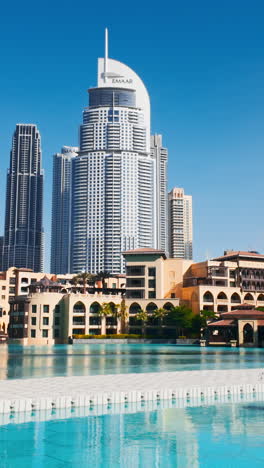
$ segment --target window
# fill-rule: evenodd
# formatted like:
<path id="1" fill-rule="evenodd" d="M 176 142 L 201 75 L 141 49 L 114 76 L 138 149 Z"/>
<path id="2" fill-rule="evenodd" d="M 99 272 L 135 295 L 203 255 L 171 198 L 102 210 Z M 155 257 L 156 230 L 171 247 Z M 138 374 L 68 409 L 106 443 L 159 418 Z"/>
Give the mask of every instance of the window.
<path id="1" fill-rule="evenodd" d="M 25 294 L 28 290 L 28 288 L 26 287 L 21 287 L 21 292 L 25 292 Z"/>
<path id="2" fill-rule="evenodd" d="M 60 313 L 60 306 L 58 303 L 55 307 L 55 313 Z"/>
<path id="3" fill-rule="evenodd" d="M 156 291 L 149 291 L 148 295 L 150 299 L 151 298 L 156 298 Z"/>
<path id="4" fill-rule="evenodd" d="M 47 325 L 45 326 L 49 325 L 49 318 L 47 317 L 43 317 L 43 325 Z"/>
<path id="5" fill-rule="evenodd" d="M 36 325 L 36 317 L 31 317 L 31 323 L 32 325 Z"/>
<path id="6" fill-rule="evenodd" d="M 32 305 L 32 313 L 36 313 L 37 311 L 37 305 Z"/>
<path id="7" fill-rule="evenodd" d="M 60 317 L 55 317 L 55 326 L 61 325 L 60 324 Z"/>
<path id="8" fill-rule="evenodd" d="M 3 295 L 1 296 L 2 300 L 5 300 L 5 295 Z"/>
<path id="9" fill-rule="evenodd" d="M 45 313 L 49 313 L 49 305 L 44 305 L 43 308 L 43 312 Z"/>
<path id="10" fill-rule="evenodd" d="M 145 279 L 143 278 L 127 278 L 127 282 L 126 286 L 129 287 L 144 287 L 145 285 Z"/>
<path id="11" fill-rule="evenodd" d="M 59 329 L 57 328 L 55 328 L 54 333 L 54 338 L 59 338 Z"/>
<path id="12" fill-rule="evenodd" d="M 149 288 L 155 288 L 156 284 L 156 280 L 154 279 L 150 279 L 149 282 Z"/>
<path id="13" fill-rule="evenodd" d="M 148 269 L 148 276 L 156 276 L 156 268 L 154 267 L 152 267 Z"/>
<path id="14" fill-rule="evenodd" d="M 48 336 L 48 330 L 44 329 L 46 330 L 42 330 L 42 337 L 47 338 Z"/>
<path id="15" fill-rule="evenodd" d="M 36 278 L 32 278 L 31 280 L 31 284 L 35 283 L 36 281 L 37 283 L 37 279 Z"/>
<path id="16" fill-rule="evenodd" d="M 16 278 L 15 277 L 11 277 L 9 280 L 9 284 L 13 284 L 12 285 L 16 284 Z"/>
<path id="17" fill-rule="evenodd" d="M 2 290 L 6 290 L 6 286 L 2 286 Z"/>
<path id="18" fill-rule="evenodd" d="M 126 271 L 127 276 L 144 276 L 145 274 L 145 266 L 127 266 Z"/>
<path id="19" fill-rule="evenodd" d="M 31 337 L 34 338 L 36 337 L 36 331 L 37 330 L 33 329 L 31 331 Z"/>
<path id="20" fill-rule="evenodd" d="M 15 287 L 9 287 L 9 293 L 11 294 L 15 294 Z"/>

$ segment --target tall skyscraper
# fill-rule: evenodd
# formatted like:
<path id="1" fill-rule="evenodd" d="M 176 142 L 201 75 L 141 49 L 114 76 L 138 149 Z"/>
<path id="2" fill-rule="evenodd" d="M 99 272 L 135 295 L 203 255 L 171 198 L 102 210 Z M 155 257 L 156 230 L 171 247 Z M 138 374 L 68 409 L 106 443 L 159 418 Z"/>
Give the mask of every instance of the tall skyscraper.
<path id="1" fill-rule="evenodd" d="M 10 155 L 10 166 L 7 176 L 6 204 L 5 225 L 3 256 L 3 270 L 13 266 L 20 268 L 29 268 L 35 271 L 43 271 L 43 236 L 44 238 L 42 221 L 43 215 L 43 173 L 41 161 L 41 141 L 40 134 L 36 125 L 28 124 L 17 124 L 13 137 L 11 154 Z"/>
<path id="2" fill-rule="evenodd" d="M 175 258 L 182 258 L 192 260 L 193 256 L 193 239 L 192 216 L 192 196 L 184 194 L 184 188 L 173 188 L 168 196 L 169 202 L 169 249 L 170 257 Z"/>
<path id="3" fill-rule="evenodd" d="M 162 250 L 167 253 L 168 251 L 168 206 L 167 173 L 168 150 L 162 146 L 162 135 L 151 135 L 151 155 L 155 162 L 156 171 L 155 178 L 155 185 L 156 189 L 154 193 L 156 196 L 156 200 L 154 200 L 156 224 L 156 243 L 155 247 L 160 250 Z"/>
<path id="4" fill-rule="evenodd" d="M 53 184 L 52 207 L 52 221 L 51 244 L 51 272 L 57 274 L 65 274 L 70 272 L 71 250 L 71 222 L 72 188 L 72 161 L 77 155 L 78 147 L 73 147 L 63 146 L 61 152 L 62 153 L 56 153 L 53 157 Z"/>
<path id="5" fill-rule="evenodd" d="M 80 155 L 73 160 L 72 264 L 71 270 L 74 274 L 82 270 L 94 273 L 104 270 L 114 273 L 124 272 L 124 261 L 120 252 L 141 247 L 155 247 L 157 243 L 157 236 L 155 203 L 157 199 L 156 188 L 156 159 L 150 152 L 150 103 L 148 93 L 140 77 L 131 69 L 121 62 L 108 58 L 108 39 L 106 30 L 105 57 L 98 60 L 98 87 L 89 89 L 89 106 L 83 111 L 83 123 L 80 129 Z"/>

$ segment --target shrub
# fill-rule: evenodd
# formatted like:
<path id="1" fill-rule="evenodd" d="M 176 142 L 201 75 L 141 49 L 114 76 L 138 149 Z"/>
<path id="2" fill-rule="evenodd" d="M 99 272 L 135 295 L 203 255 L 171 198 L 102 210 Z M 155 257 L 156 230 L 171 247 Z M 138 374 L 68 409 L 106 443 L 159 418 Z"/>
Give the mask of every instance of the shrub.
<path id="1" fill-rule="evenodd" d="M 99 335 L 83 335 L 75 334 L 74 336 L 73 334 L 73 339 L 99 339 L 97 340 L 104 339 L 138 339 L 142 338 L 142 336 L 138 334 L 119 334 Z"/>

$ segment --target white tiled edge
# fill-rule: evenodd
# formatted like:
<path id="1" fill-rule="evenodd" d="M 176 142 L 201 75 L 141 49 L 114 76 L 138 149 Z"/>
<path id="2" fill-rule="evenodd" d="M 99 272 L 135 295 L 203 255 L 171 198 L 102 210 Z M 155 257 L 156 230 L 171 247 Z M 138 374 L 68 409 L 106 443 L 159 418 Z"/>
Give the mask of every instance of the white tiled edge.
<path id="1" fill-rule="evenodd" d="M 26 412 L 38 410 L 52 410 L 66 408 L 71 409 L 85 407 L 92 409 L 96 406 L 106 406 L 119 404 L 153 402 L 158 403 L 165 400 L 173 402 L 184 401 L 188 404 L 191 400 L 201 405 L 207 399 L 215 402 L 224 398 L 234 398 L 241 399 L 245 395 L 249 396 L 264 393 L 264 369 L 259 369 L 192 371 L 157 373 L 131 374 L 101 375 L 78 377 L 60 377 L 36 379 L 7 380 L 0 382 L 0 414 L 13 414 L 19 412 Z"/>

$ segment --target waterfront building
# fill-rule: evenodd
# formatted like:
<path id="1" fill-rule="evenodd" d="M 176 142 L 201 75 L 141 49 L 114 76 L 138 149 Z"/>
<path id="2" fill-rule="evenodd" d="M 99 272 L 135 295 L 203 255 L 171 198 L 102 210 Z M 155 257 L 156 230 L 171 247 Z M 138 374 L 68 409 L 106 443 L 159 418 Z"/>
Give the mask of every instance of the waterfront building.
<path id="1" fill-rule="evenodd" d="M 43 278 L 43 272 L 34 272 L 30 269 L 10 267 L 7 271 L 0 272 L 0 330 L 7 330 L 9 322 L 10 301 L 14 301 L 15 296 L 24 297 L 28 295 L 29 287 Z M 103 279 L 98 277 L 94 284 L 87 282 L 86 289 L 86 293 L 96 293 L 98 295 L 105 295 L 109 294 L 114 295 L 121 293 L 125 290 L 125 280 L 124 275 L 115 275 Z M 84 291 L 84 286 L 81 278 L 76 279 L 73 274 L 65 274 L 55 275 L 52 273 L 45 273 L 45 277 L 51 280 L 58 282 L 62 286 L 61 290 L 64 294 L 72 292 L 73 288 L 75 293 Z"/>
<path id="2" fill-rule="evenodd" d="M 156 224 L 158 215 L 155 206 L 158 197 L 156 184 L 157 176 L 157 157 L 150 152 L 150 102 L 148 92 L 141 78 L 128 66 L 116 60 L 108 58 L 108 41 L 106 32 L 105 57 L 98 60 L 98 76 L 97 87 L 89 89 L 89 106 L 83 111 L 83 123 L 80 129 L 80 155 L 73 160 L 72 257 L 71 272 L 76 273 L 84 270 L 93 273 L 105 270 L 115 274 L 125 272 L 125 264 L 121 252 L 130 249 L 142 247 L 155 247 L 158 241 Z"/>
<path id="3" fill-rule="evenodd" d="M 181 291 L 179 293 L 182 301 L 190 306 L 195 313 L 201 310 L 210 310 L 219 314 L 237 309 L 238 305 L 246 303 L 255 307 L 264 307 L 264 256 L 255 252 L 235 251 L 226 251 L 223 256 L 197 263 L 193 263 L 183 276 L 183 283 Z"/>
<path id="4" fill-rule="evenodd" d="M 159 331 L 155 323 L 151 321 L 151 317 L 155 310 L 162 308 L 168 310 L 179 305 L 180 302 L 178 297 L 179 285 L 182 284 L 182 278 L 184 273 L 192 263 L 181 259 L 168 259 L 164 251 L 150 248 L 140 248 L 133 250 L 124 252 L 123 255 L 126 261 L 126 304 L 129 315 L 129 329 L 130 333 L 142 333 L 142 328 L 136 318 L 136 314 L 143 310 L 147 312 L 149 319 L 146 324 L 146 333 L 154 337 Z M 175 336 L 175 331 L 168 327 L 166 330 L 166 336 Z"/>
<path id="5" fill-rule="evenodd" d="M 171 258 L 183 258 L 191 261 L 193 257 L 193 238 L 192 215 L 192 196 L 184 194 L 184 188 L 173 188 L 168 196 L 169 210 L 169 253 Z"/>
<path id="6" fill-rule="evenodd" d="M 154 216 L 156 220 L 156 242 L 155 247 L 167 253 L 168 251 L 168 208 L 167 185 L 167 172 L 168 154 L 168 150 L 162 146 L 162 135 L 154 134 L 156 135 L 151 135 L 151 155 L 155 162 L 156 170 L 155 185 L 156 189 L 154 193 L 157 197 L 154 201 L 155 211 Z"/>
<path id="7" fill-rule="evenodd" d="M 256 310 L 253 305 L 245 304 L 235 306 L 235 310 L 228 312 L 221 313 L 221 319 L 208 324 L 207 339 L 209 345 L 217 345 L 222 346 L 229 345 L 236 346 L 255 347 L 264 346 L 264 311 Z"/>
<path id="8" fill-rule="evenodd" d="M 149 318 L 144 331 L 151 336 L 158 336 L 160 326 L 151 319 L 157 308 L 169 309 L 179 305 L 179 300 L 171 290 L 171 280 L 174 275 L 173 286 L 180 281 L 178 277 L 180 268 L 175 268 L 176 264 L 183 263 L 181 259 L 172 259 L 173 264 L 166 260 L 166 255 L 161 251 L 153 249 L 139 249 L 125 252 L 127 275 L 127 293 L 124 275 L 117 275 L 106 279 L 107 283 L 106 288 L 99 284 L 87 286 L 84 291 L 83 284 L 76 284 L 68 278 L 69 275 L 55 275 L 50 279 L 47 274 L 39 280 L 28 283 L 28 294 L 20 295 L 10 298 L 10 319 L 9 336 L 11 340 L 18 340 L 23 344 L 41 344 L 68 343 L 68 336 L 90 334 L 90 335 L 119 333 L 125 331 L 131 333 L 142 334 L 142 325 L 135 315 L 142 310 L 146 310 Z M 109 314 L 106 317 L 99 312 L 106 303 L 114 310 L 120 311 L 122 306 L 126 313 L 123 322 L 121 317 Z M 175 335 L 175 329 L 168 325 L 166 329 L 166 334 Z M 19 322 L 16 316 L 19 309 Z M 189 265 L 187 261 L 185 268 Z"/>
<path id="9" fill-rule="evenodd" d="M 60 153 L 56 153 L 53 157 L 53 184 L 52 207 L 52 219 L 51 242 L 51 271 L 56 274 L 65 274 L 70 272 L 71 252 L 71 222 L 72 200 L 72 161 L 77 155 L 78 148 L 76 147 L 63 146 Z"/>
<path id="10" fill-rule="evenodd" d="M 7 176 L 6 203 L 5 226 L 3 252 L 3 269 L 6 270 L 12 266 L 19 268 L 28 268 L 39 272 L 43 270 L 43 257 L 44 239 L 42 219 L 43 217 L 43 174 L 41 158 L 41 141 L 40 134 L 36 125 L 30 124 L 17 124 L 13 137 L 11 154 L 10 155 L 10 165 Z"/>

